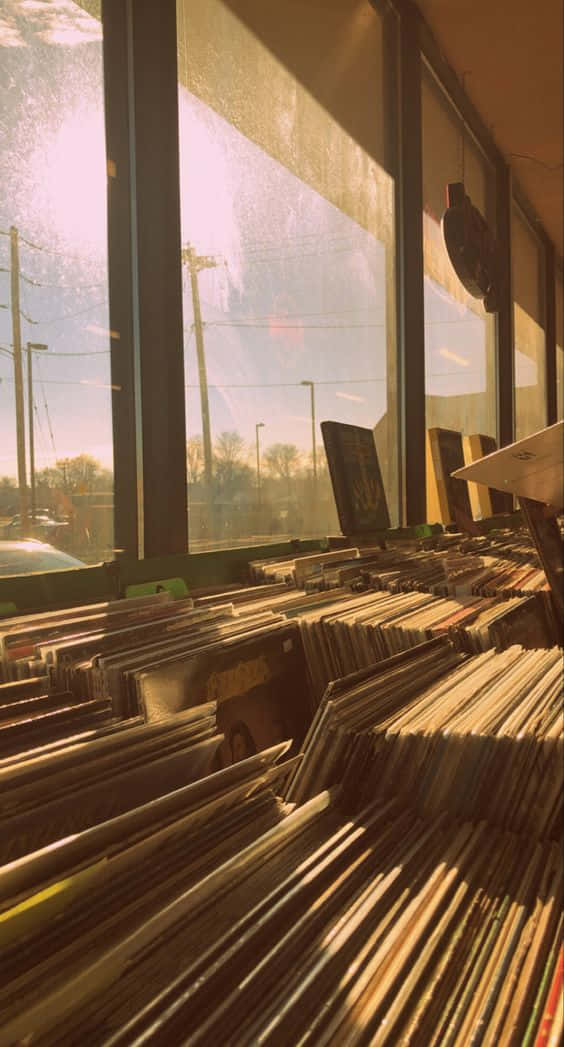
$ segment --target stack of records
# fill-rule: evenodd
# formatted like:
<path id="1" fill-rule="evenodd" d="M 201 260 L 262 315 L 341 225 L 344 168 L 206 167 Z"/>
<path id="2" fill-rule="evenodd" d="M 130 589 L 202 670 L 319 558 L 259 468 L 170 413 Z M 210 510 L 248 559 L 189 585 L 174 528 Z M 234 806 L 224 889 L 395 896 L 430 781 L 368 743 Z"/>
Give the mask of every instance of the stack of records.
<path id="1" fill-rule="evenodd" d="M 218 728 L 226 736 L 216 760 L 216 769 L 291 737 L 297 750 L 307 730 L 310 705 L 307 676 L 299 625 L 292 619 L 303 609 L 322 606 L 328 598 L 325 594 L 306 594 L 283 584 L 199 597 L 195 607 L 192 599 L 158 601 L 131 607 L 126 600 L 122 611 L 114 607 L 76 617 L 71 610 L 53 620 L 49 615 L 39 621 L 9 622 L 3 635 L 6 671 L 33 678 L 44 672 L 43 693 L 63 692 L 73 697 L 76 709 L 60 711 L 68 718 L 94 713 L 123 719 L 141 715 L 150 722 L 211 701 L 218 703 Z M 56 714 L 45 712 L 47 725 Z M 13 727 L 10 738 L 23 729 Z M 3 736 L 0 720 L 0 746 Z"/>
<path id="2" fill-rule="evenodd" d="M 409 555 L 399 552 L 394 560 L 383 563 L 376 562 L 367 566 L 362 575 L 371 586 L 396 591 L 422 590 L 444 595 L 461 595 L 469 593 L 490 596 L 508 596 L 550 592 L 543 569 L 536 564 L 515 562 L 492 555 L 483 555 L 455 550 L 423 551 Z"/>
<path id="3" fill-rule="evenodd" d="M 2 1042 L 12 1042 L 11 1025 L 31 1017 L 30 1030 L 44 1000 L 65 991 L 81 969 L 94 963 L 106 970 L 106 953 L 138 932 L 144 935 L 146 921 L 167 925 L 167 913 L 185 894 L 206 881 L 217 867 L 279 824 L 287 808 L 275 795 L 276 782 L 292 768 L 292 762 L 277 765 L 287 750 L 287 743 L 193 784 L 139 796 L 139 801 L 111 818 L 28 854 L 0 869 L 0 922 L 2 938 L 0 1022 Z M 136 987 L 146 996 L 148 985 Z"/>
<path id="4" fill-rule="evenodd" d="M 319 576 L 324 568 L 330 565 L 354 559 L 359 557 L 359 549 L 355 547 L 339 550 L 285 557 L 281 559 L 263 559 L 249 562 L 249 567 L 252 580 L 256 582 L 263 582 L 295 584 L 300 587 Z"/>
<path id="5" fill-rule="evenodd" d="M 64 919 L 52 920 L 50 934 L 39 938 L 38 923 L 48 918 L 46 902 L 27 922 L 27 942 L 5 950 L 1 1012 L 4 1042 L 76 1043 L 122 1047 L 133 1044 L 312 1044 L 422 1044 L 437 1047 L 475 1043 L 531 1044 L 550 1022 L 559 975 L 561 856 L 557 846 L 546 841 L 531 847 L 524 838 L 478 823 L 419 818 L 411 808 L 401 809 L 395 801 L 373 803 L 353 817 L 341 815 L 334 794 L 324 793 L 273 824 L 252 836 L 252 824 L 225 808 L 211 822 L 196 810 L 197 831 L 178 837 L 175 823 L 134 845 L 91 848 L 95 866 L 86 866 L 83 849 L 54 869 L 55 856 L 44 856 L 51 882 L 75 868 L 94 876 L 88 904 L 71 903 Z M 38 886 L 32 871 L 3 891 L 17 920 L 15 901 Z M 156 862 L 155 884 L 139 874 L 134 850 Z M 75 885 L 83 899 L 89 895 L 82 881 Z M 560 1017 L 552 1018 L 551 1030 L 558 1036 Z"/>
<path id="6" fill-rule="evenodd" d="M 178 614 L 178 605 L 173 602 L 169 592 L 148 596 L 70 608 L 4 619 L 0 623 L 0 667 L 1 679 L 8 681 L 27 677 L 35 671 L 44 676 L 46 667 L 35 659 L 31 669 L 29 659 L 34 657 L 38 643 L 62 637 L 85 635 L 98 631 L 125 628 L 130 625 L 153 621 Z M 193 606 L 190 599 L 184 605 Z"/>
<path id="7" fill-rule="evenodd" d="M 498 826 L 535 837 L 556 835 L 562 818 L 563 738 L 561 674 L 562 650 L 526 651 L 516 645 L 501 653 L 493 651 L 470 657 L 455 651 L 449 641 L 435 640 L 335 683 L 326 692 L 306 738 L 303 761 L 287 789 L 287 799 L 299 802 L 338 782 L 342 782 L 347 805 L 356 810 L 370 798 L 399 796 L 427 817 L 446 812 L 453 816 L 487 820 Z"/>
<path id="8" fill-rule="evenodd" d="M 0 760 L 0 807 L 2 814 L 2 831 L 0 843 L 0 863 L 11 861 L 31 851 L 89 827 L 184 785 L 208 773 L 222 739 L 216 730 L 216 708 L 214 702 L 195 708 L 161 723 L 144 725 L 140 718 L 87 729 L 81 721 L 75 725 L 75 733 L 45 742 L 42 730 L 25 737 L 25 742 L 37 745 Z"/>
<path id="9" fill-rule="evenodd" d="M 284 578 L 286 583 L 302 587 L 307 591 L 324 591 L 344 586 L 355 588 L 385 588 L 394 591 L 426 591 L 441 595 L 473 594 L 491 596 L 509 596 L 541 593 L 548 603 L 549 586 L 534 545 L 529 537 L 508 532 L 500 535 L 495 533 L 474 538 L 459 534 L 445 534 L 432 539 L 387 540 L 380 545 L 338 550 L 284 561 Z M 269 573 L 272 567 L 269 561 L 258 561 L 250 565 L 254 577 L 270 580 L 276 576 Z M 269 588 L 280 590 L 284 583 Z"/>
<path id="10" fill-rule="evenodd" d="M 444 533 L 422 540 L 421 545 L 428 548 L 432 547 L 438 550 L 458 548 L 462 551 L 472 551 L 478 553 L 490 552 L 492 555 L 519 563 L 540 565 L 537 549 L 530 533 L 525 527 L 521 526 L 517 528 L 510 528 L 489 531 L 488 533 L 474 536 L 460 533 Z"/>
<path id="11" fill-rule="evenodd" d="M 340 550 L 329 560 L 320 557 L 315 569 L 304 576 L 302 583 L 307 590 L 326 590 L 341 586 L 386 588 L 395 591 L 421 590 L 444 595 L 468 594 L 509 596 L 533 593 L 548 593 L 549 586 L 536 551 L 533 547 L 507 549 L 490 538 L 470 539 L 459 534 L 443 536 L 443 540 L 430 544 L 427 540 L 417 541 L 388 542 L 386 548 L 370 547 L 360 550 Z"/>
<path id="12" fill-rule="evenodd" d="M 338 595 L 332 603 L 300 615 L 300 626 L 312 684 L 314 704 L 318 701 L 329 682 L 436 636 L 448 635 L 463 649 L 469 652 L 478 652 L 494 647 L 503 648 L 514 642 L 533 647 L 547 646 L 551 637 L 551 628 L 542 602 L 538 603 L 535 597 L 514 597 L 503 601 L 479 596 L 437 597 L 427 593 L 406 593 L 371 592 L 362 594 Z"/>
<path id="13" fill-rule="evenodd" d="M 77 700 L 69 693 L 44 694 L 38 697 L 11 702 L 0 707 L 0 760 L 31 747 L 37 747 L 72 736 L 79 732 L 109 724 L 113 721 L 111 703 L 108 699 L 90 700 Z"/>

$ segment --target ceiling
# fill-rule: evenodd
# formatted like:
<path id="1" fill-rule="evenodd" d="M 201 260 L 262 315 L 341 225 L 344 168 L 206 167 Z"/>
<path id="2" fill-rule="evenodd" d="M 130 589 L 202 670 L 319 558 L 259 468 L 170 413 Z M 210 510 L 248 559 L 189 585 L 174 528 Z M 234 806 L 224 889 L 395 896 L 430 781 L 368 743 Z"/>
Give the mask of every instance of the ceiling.
<path id="1" fill-rule="evenodd" d="M 554 244 L 560 259 L 563 254 L 563 193 L 564 175 L 563 158 L 564 92 L 563 70 L 564 56 L 564 0 L 490 0 L 415 0 L 446 59 L 463 84 L 466 93 L 510 165 L 514 176 Z"/>

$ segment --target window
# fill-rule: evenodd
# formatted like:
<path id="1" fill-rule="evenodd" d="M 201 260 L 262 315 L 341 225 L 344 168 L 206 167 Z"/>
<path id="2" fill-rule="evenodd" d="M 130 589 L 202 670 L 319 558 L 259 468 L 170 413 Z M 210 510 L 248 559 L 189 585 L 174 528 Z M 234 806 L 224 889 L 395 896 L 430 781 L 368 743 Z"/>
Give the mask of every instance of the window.
<path id="1" fill-rule="evenodd" d="M 486 313 L 481 302 L 468 294 L 459 280 L 450 262 L 443 239 L 441 221 L 446 205 L 446 187 L 449 182 L 463 182 L 471 201 L 494 228 L 494 181 L 489 165 L 430 72 L 426 71 L 422 85 L 424 288 L 426 425 L 456 430 L 466 435 L 482 434 L 495 437 L 497 433 L 495 364 L 496 356 L 495 316 Z M 429 503 L 428 492 L 428 519 L 436 517 L 434 506 Z"/>
<path id="2" fill-rule="evenodd" d="M 394 182 L 387 165 L 382 22 L 368 0 L 351 5 L 332 0 L 319 4 L 290 0 L 284 4 L 244 3 L 238 0 L 178 0 L 180 163 L 190 548 L 194 550 L 332 533 L 339 529 L 321 438 L 320 422 L 328 418 L 373 428 L 393 519 L 398 516 L 395 342 Z"/>
<path id="3" fill-rule="evenodd" d="M 0 77 L 4 107 L 0 215 L 0 537 L 36 536 L 90 563 L 113 556 L 113 463 L 106 241 L 106 185 L 102 40 L 99 2 L 30 3 L 20 0 L 0 0 Z"/>
<path id="4" fill-rule="evenodd" d="M 564 311 L 564 282 L 562 274 L 557 272 L 555 281 L 556 309 L 556 370 L 557 392 L 557 416 L 558 420 L 564 418 L 564 319 L 563 315 Z"/>
<path id="5" fill-rule="evenodd" d="M 512 214 L 511 240 L 512 262 L 512 281 L 514 305 L 514 363 L 515 385 L 515 439 L 518 440 L 545 427 L 547 421 L 546 398 L 546 345 L 544 325 L 544 272 L 543 255 L 540 243 L 520 210 L 514 204 Z"/>

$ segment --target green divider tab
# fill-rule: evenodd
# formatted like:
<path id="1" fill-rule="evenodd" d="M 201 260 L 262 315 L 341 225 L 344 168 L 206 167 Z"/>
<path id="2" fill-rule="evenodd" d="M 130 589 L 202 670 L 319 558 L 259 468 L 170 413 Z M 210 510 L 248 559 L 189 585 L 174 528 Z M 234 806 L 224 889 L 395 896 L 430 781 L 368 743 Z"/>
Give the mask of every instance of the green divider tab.
<path id="1" fill-rule="evenodd" d="M 439 523 L 432 524 L 426 523 L 421 523 L 423 524 L 415 525 L 414 530 L 417 537 L 429 537 L 436 534 L 441 534 L 443 531 L 443 526 Z"/>
<path id="2" fill-rule="evenodd" d="M 0 618 L 4 617 L 8 617 L 12 615 L 17 614 L 17 608 L 15 603 L 11 602 L 0 602 Z"/>
<path id="3" fill-rule="evenodd" d="M 158 592 L 167 591 L 171 592 L 175 599 L 180 599 L 190 595 L 185 580 L 179 577 L 171 578 L 152 581 L 144 583 L 130 585 L 126 587 L 125 594 L 126 598 L 153 594 Z"/>

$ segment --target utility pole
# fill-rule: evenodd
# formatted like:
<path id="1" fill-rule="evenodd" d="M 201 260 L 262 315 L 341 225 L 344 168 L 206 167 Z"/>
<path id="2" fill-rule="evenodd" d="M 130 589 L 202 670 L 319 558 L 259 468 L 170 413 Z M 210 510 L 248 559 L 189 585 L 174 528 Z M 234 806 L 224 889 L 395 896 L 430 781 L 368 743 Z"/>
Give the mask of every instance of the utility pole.
<path id="1" fill-rule="evenodd" d="M 315 404 L 315 391 L 314 382 L 309 380 L 304 380 L 299 383 L 303 386 L 307 386 L 310 388 L 311 406 L 312 445 L 312 458 L 314 485 L 317 483 L 317 467 L 316 444 L 316 433 Z"/>
<path id="2" fill-rule="evenodd" d="M 29 441 L 30 469 L 31 511 L 31 527 L 33 528 L 35 517 L 35 469 L 34 446 L 33 391 L 32 366 L 32 351 L 48 351 L 48 345 L 40 343 L 32 343 L 27 341 L 27 366 L 28 388 L 28 419 Z"/>
<path id="3" fill-rule="evenodd" d="M 20 308 L 20 281 L 18 229 L 11 225 L 10 232 L 11 262 L 11 302 L 13 345 L 16 412 L 17 459 L 21 527 L 24 536 L 28 536 L 28 506 L 26 472 L 24 401 L 23 385 Z"/>
<path id="4" fill-rule="evenodd" d="M 211 256 L 199 256 L 190 244 L 182 250 L 182 260 L 188 267 L 190 274 L 194 321 L 194 328 L 199 375 L 204 461 L 204 471 L 207 494 L 210 534 L 211 538 L 213 518 L 212 480 L 212 451 L 208 388 L 201 312 L 198 281 L 198 273 L 205 268 L 212 268 L 217 266 L 217 262 Z"/>
<path id="5" fill-rule="evenodd" d="M 260 422 L 255 424 L 256 438 L 256 459 L 257 481 L 257 498 L 259 511 L 261 507 L 261 485 L 260 462 L 259 430 L 259 429 L 264 427 L 264 423 Z"/>

